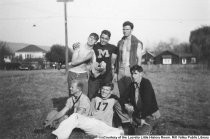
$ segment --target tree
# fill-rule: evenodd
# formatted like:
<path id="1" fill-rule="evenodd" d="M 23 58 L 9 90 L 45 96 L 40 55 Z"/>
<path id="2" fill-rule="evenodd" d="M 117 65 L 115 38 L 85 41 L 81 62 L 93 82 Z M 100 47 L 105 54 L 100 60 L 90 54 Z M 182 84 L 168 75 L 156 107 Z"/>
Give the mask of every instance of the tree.
<path id="1" fill-rule="evenodd" d="M 162 52 L 167 50 L 171 51 L 172 49 L 171 45 L 169 44 L 171 43 L 164 42 L 160 41 L 162 42 L 159 42 L 157 46 L 154 50 L 155 53 L 158 54 Z"/>
<path id="2" fill-rule="evenodd" d="M 185 42 L 181 42 L 180 44 L 176 38 L 170 38 L 168 42 L 162 42 L 164 41 L 159 42 L 157 46 L 154 50 L 155 53 L 158 54 L 162 52 L 167 50 L 178 54 L 179 53 L 188 53 L 192 52 L 190 50 L 190 44 Z"/>
<path id="3" fill-rule="evenodd" d="M 199 59 L 205 62 L 207 62 L 208 66 L 209 69 L 210 67 L 210 26 L 205 26 L 201 27 L 195 30 L 191 31 L 189 41 L 190 41 L 190 45 L 192 53 L 196 55 Z"/>
<path id="4" fill-rule="evenodd" d="M 62 46 L 58 44 L 56 44 L 52 46 L 49 52 L 46 53 L 46 59 L 50 61 L 51 62 L 57 62 L 63 64 L 65 64 L 65 46 Z M 70 48 L 68 53 L 69 55 L 69 61 L 71 60 L 72 52 L 71 54 Z"/>
<path id="5" fill-rule="evenodd" d="M 183 42 L 179 44 L 173 46 L 173 52 L 178 53 L 190 53 L 190 44 L 185 42 Z"/>
<path id="6" fill-rule="evenodd" d="M 8 44 L 6 42 L 0 41 L 0 63 L 3 63 L 4 61 L 4 57 L 7 56 L 12 55 L 12 52 L 8 46 Z"/>

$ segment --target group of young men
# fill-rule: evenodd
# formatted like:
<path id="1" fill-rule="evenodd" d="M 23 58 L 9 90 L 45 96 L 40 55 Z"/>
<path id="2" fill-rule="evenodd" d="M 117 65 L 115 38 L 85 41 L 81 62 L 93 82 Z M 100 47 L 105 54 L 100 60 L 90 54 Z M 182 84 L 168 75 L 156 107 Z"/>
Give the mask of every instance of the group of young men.
<path id="1" fill-rule="evenodd" d="M 141 66 L 141 61 L 143 45 L 141 41 L 136 38 L 132 33 L 134 26 L 129 20 L 123 23 L 123 36 L 116 46 L 109 44 L 109 42 L 111 35 L 110 31 L 106 30 L 101 31 L 100 40 L 97 44 L 99 37 L 96 33 L 92 33 L 89 35 L 87 43 L 83 44 L 77 43 L 73 44 L 73 53 L 72 60 L 69 64 L 68 82 L 69 94 L 69 98 L 66 103 L 66 105 L 60 112 L 54 111 L 49 114 L 45 122 L 45 126 L 51 126 L 57 128 L 52 133 L 57 136 L 58 139 L 67 139 L 74 128 L 79 128 L 83 130 L 88 134 L 96 136 L 107 136 L 129 134 L 134 134 L 138 135 L 145 134 L 150 134 L 154 121 L 160 117 L 160 115 L 154 91 L 150 81 L 143 77 L 143 70 Z M 132 126 L 135 132 L 130 133 L 124 132 L 124 125 Z M 113 117 L 116 111 L 121 123 L 113 124 Z M 66 114 L 69 109 L 73 109 L 73 114 L 67 116 Z"/>

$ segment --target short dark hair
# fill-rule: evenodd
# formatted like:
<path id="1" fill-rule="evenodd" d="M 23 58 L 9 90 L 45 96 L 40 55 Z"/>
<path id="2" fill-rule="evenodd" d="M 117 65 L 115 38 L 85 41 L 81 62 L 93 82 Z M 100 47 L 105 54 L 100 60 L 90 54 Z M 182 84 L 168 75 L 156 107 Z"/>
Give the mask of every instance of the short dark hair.
<path id="1" fill-rule="evenodd" d="M 133 23 L 129 21 L 125 21 L 123 24 L 123 28 L 125 26 L 130 26 L 132 30 L 134 27 Z"/>
<path id="2" fill-rule="evenodd" d="M 80 91 L 83 91 L 84 85 L 82 81 L 77 79 L 76 79 L 72 81 L 72 83 L 76 83 L 78 88 L 79 88 Z"/>
<path id="3" fill-rule="evenodd" d="M 101 88 L 105 86 L 110 87 L 112 91 L 114 88 L 114 84 L 111 82 L 108 83 L 106 83 L 102 84 Z"/>
<path id="4" fill-rule="evenodd" d="M 141 72 L 143 72 L 143 68 L 142 67 L 138 65 L 135 65 L 131 67 L 130 70 L 131 75 L 132 74 L 136 71 Z"/>
<path id="5" fill-rule="evenodd" d="M 101 33 L 101 35 L 104 34 L 108 36 L 110 39 L 111 35 L 111 32 L 108 30 L 103 30 Z"/>
<path id="6" fill-rule="evenodd" d="M 88 36 L 93 36 L 96 41 L 100 40 L 99 39 L 99 37 L 97 33 L 92 33 Z"/>

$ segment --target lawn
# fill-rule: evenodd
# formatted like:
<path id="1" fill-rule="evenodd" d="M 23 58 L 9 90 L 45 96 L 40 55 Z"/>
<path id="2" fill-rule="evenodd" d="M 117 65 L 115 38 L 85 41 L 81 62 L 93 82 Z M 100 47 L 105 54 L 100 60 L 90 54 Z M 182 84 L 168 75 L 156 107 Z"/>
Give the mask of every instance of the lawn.
<path id="1" fill-rule="evenodd" d="M 181 66 L 144 66 L 145 70 L 145 77 L 149 78 L 153 85 L 162 116 L 158 124 L 155 128 L 153 134 L 160 135 L 210 135 L 210 101 L 208 100 L 210 97 L 210 72 L 200 67 L 190 66 L 185 67 Z M 66 77 L 64 70 L 41 70 L 39 71 L 0 71 L 0 124 L 1 122 L 0 135 L 0 139 L 46 139 L 50 134 L 37 134 L 33 133 L 34 128 L 40 127 L 48 112 L 55 107 L 58 100 L 64 99 L 68 95 Z"/>

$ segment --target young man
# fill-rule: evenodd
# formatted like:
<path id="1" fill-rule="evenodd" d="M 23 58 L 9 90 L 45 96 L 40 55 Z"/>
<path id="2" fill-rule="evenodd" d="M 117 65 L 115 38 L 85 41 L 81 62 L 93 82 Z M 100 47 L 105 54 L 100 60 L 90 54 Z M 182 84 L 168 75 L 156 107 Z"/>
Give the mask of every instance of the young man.
<path id="1" fill-rule="evenodd" d="M 112 91 L 114 86 L 112 83 L 105 83 L 100 90 L 100 94 L 93 98 L 91 102 L 91 108 L 90 115 L 86 116 L 76 113 L 72 115 L 67 119 L 62 122 L 58 128 L 55 131 L 51 132 L 59 138 L 57 139 L 68 139 L 71 133 L 74 128 L 79 128 L 85 131 L 87 134 L 97 136 L 108 136 L 115 135 L 115 136 L 119 135 L 123 135 L 123 130 L 121 129 L 116 128 L 112 127 L 112 122 L 114 110 L 113 112 L 113 109 L 117 102 L 118 103 L 116 96 L 112 95 Z"/>
<path id="2" fill-rule="evenodd" d="M 111 44 L 109 44 L 109 42 L 111 35 L 110 31 L 106 30 L 103 30 L 101 33 L 100 38 L 100 42 L 94 45 L 93 49 L 95 53 L 96 57 L 97 67 L 96 69 L 100 69 L 98 71 L 102 73 L 96 77 L 96 76 L 93 75 L 95 74 L 92 70 L 93 76 L 90 76 L 88 86 L 89 84 L 88 97 L 91 99 L 97 92 L 102 84 L 112 82 L 114 73 L 114 66 L 117 55 L 117 47 Z"/>
<path id="3" fill-rule="evenodd" d="M 119 53 L 118 54 L 117 63 L 118 81 L 118 86 L 120 94 L 120 97 L 124 95 L 126 89 L 131 82 L 130 68 L 131 67 L 136 64 L 141 65 L 141 61 L 143 45 L 141 41 L 135 37 L 132 33 L 134 26 L 130 21 L 127 21 L 123 23 L 123 35 L 124 35 L 120 41 L 119 41 L 117 46 L 118 46 Z"/>
<path id="4" fill-rule="evenodd" d="M 49 113 L 45 122 L 45 127 L 49 126 L 52 127 L 57 128 L 60 123 L 61 122 L 66 119 L 67 119 L 69 115 L 66 115 L 68 111 L 72 109 L 74 113 L 76 113 L 87 116 L 89 114 L 90 108 L 90 102 L 89 98 L 85 95 L 84 95 L 82 91 L 84 86 L 82 82 L 78 80 L 73 80 L 71 83 L 70 88 L 71 94 L 72 96 L 67 100 L 66 105 L 60 112 L 55 111 L 55 110 Z"/>
<path id="5" fill-rule="evenodd" d="M 143 69 L 142 67 L 138 65 L 135 65 L 129 69 L 133 80 L 132 79 L 133 82 L 131 83 L 126 91 L 126 93 L 122 99 L 125 105 L 125 109 L 130 113 L 132 113 L 133 117 L 133 121 L 138 125 L 140 126 L 140 127 L 136 129 L 136 135 L 141 135 L 150 134 L 152 129 L 152 127 L 155 123 L 155 120 L 159 118 L 160 117 L 160 113 L 158 107 L 154 91 L 151 82 L 147 79 L 143 77 Z"/>
<path id="6" fill-rule="evenodd" d="M 95 33 L 91 33 L 88 38 L 88 40 L 86 44 L 84 45 L 82 45 L 78 48 L 74 48 L 74 51 L 72 56 L 72 60 L 69 64 L 68 81 L 68 86 L 70 86 L 72 80 L 75 79 L 80 79 L 83 81 L 84 85 L 84 87 L 83 92 L 86 96 L 88 92 L 88 82 L 89 72 L 91 65 L 91 64 L 94 60 L 95 56 L 93 49 L 94 44 L 98 41 L 99 38 L 97 34 Z M 69 94 L 71 94 L 70 90 L 69 89 Z"/>

